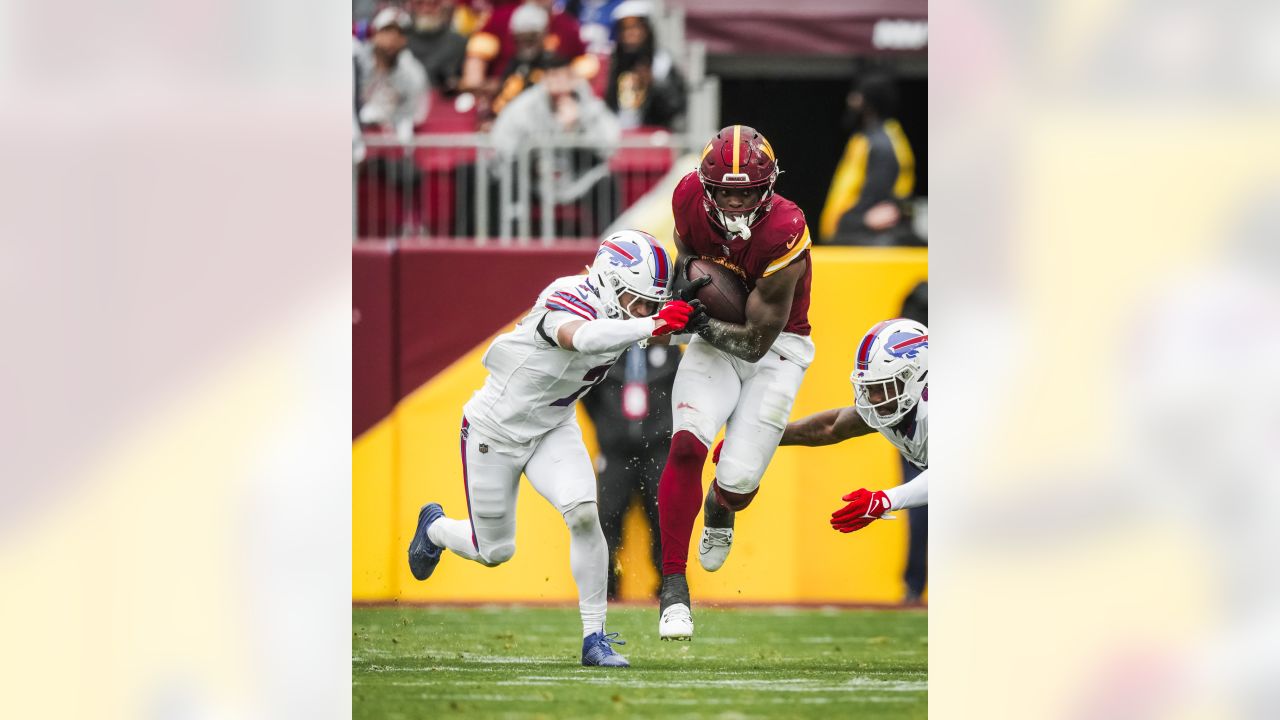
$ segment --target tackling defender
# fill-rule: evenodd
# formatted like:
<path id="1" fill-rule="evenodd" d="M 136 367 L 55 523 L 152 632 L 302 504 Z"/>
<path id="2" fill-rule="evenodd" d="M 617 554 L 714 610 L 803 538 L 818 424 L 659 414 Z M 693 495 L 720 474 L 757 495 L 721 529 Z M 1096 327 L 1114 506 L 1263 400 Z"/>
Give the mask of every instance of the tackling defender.
<path id="1" fill-rule="evenodd" d="M 407 556 L 415 579 L 425 580 L 432 574 L 445 547 L 466 559 L 495 567 L 514 556 L 516 497 L 522 471 L 534 489 L 561 512 L 570 531 L 570 567 L 579 591 L 583 630 L 582 665 L 627 667 L 628 663 L 610 644 L 623 644 L 617 633 L 605 634 L 608 553 L 597 510 L 596 479 L 575 415 L 575 401 L 599 382 L 627 348 L 638 341 L 682 330 L 696 306 L 671 298 L 672 263 L 667 252 L 649 234 L 627 229 L 604 239 L 586 276 L 560 277 L 543 290 L 531 311 L 510 331 L 496 338 L 481 360 L 489 373 L 482 388 L 465 404 L 461 430 L 463 473 L 470 519 L 448 519 L 437 502 L 423 506 Z"/>
<path id="2" fill-rule="evenodd" d="M 705 528 L 698 555 L 703 568 L 713 572 L 723 565 L 732 544 L 734 515 L 750 504 L 785 428 L 798 388 L 814 355 L 807 315 L 811 277 L 809 232 L 801 209 L 773 191 L 779 171 L 772 147 L 758 130 L 737 124 L 723 129 L 705 146 L 698 168 L 681 179 L 673 195 L 679 277 L 683 278 L 687 262 L 696 257 L 717 262 L 737 274 L 748 287 L 744 324 L 727 323 L 695 311 L 687 328 L 696 333 L 681 360 L 673 388 L 673 436 L 659 486 L 659 507 L 663 560 L 659 636 L 664 639 L 691 640 L 693 633 L 690 593 L 685 575 L 693 525 L 701 505 Z M 715 479 L 704 498 L 700 481 L 711 441 L 727 422 L 723 456 Z"/>
<path id="3" fill-rule="evenodd" d="M 851 379 L 855 393 L 855 406 L 828 410 L 790 423 L 783 435 L 780 445 L 822 446 L 878 431 L 901 451 L 908 460 L 923 471 L 913 480 L 885 491 L 871 491 L 861 488 L 841 497 L 849 504 L 833 513 L 830 522 L 834 529 L 847 533 L 861 529 L 889 511 L 923 506 L 928 503 L 928 329 L 922 324 L 908 319 L 893 319 L 874 325 L 860 342 Z"/>

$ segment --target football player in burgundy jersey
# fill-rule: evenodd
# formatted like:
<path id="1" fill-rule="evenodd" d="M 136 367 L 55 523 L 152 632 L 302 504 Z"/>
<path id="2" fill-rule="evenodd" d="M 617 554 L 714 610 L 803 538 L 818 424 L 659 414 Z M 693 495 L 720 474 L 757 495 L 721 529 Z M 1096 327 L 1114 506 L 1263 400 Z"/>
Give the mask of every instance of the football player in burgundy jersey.
<path id="1" fill-rule="evenodd" d="M 704 508 L 704 530 L 699 549 L 700 564 L 709 571 L 720 569 L 732 545 L 734 514 L 749 506 L 788 422 L 795 395 L 814 354 L 807 314 L 811 284 L 810 234 L 801 209 L 773 191 L 779 171 L 773 149 L 761 133 L 746 125 L 732 125 L 721 130 L 704 148 L 698 168 L 681 179 L 672 197 L 679 259 L 676 278 L 683 278 L 687 263 L 695 257 L 717 262 L 741 277 L 749 291 L 743 324 L 723 322 L 696 310 L 686 328 L 696 333 L 681 360 L 673 388 L 673 436 L 659 486 L 659 507 L 663 560 L 659 636 L 664 639 L 691 640 L 693 632 L 690 595 L 685 575 L 692 530 L 700 505 Z M 727 429 L 716 478 L 703 499 L 701 479 L 710 444 L 723 426 Z"/>

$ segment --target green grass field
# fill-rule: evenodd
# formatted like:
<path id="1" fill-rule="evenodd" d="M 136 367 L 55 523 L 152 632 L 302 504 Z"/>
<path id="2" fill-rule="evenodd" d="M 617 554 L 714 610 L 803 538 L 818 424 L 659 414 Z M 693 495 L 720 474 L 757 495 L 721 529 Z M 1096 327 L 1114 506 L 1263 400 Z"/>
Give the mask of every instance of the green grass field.
<path id="1" fill-rule="evenodd" d="M 796 717 L 923 718 L 927 716 L 927 614 L 922 610 L 750 609 L 695 608 L 696 636 L 692 643 L 661 642 L 656 637 L 657 607 L 611 607 L 607 630 L 621 632 L 628 645 L 618 648 L 633 664 L 627 669 L 584 668 L 580 664 L 580 624 L 575 608 L 503 608 L 404 607 L 358 608 L 353 610 L 353 717 L 362 718 L 506 717 L 510 718 L 657 717 L 722 717 L 727 718 Z"/>

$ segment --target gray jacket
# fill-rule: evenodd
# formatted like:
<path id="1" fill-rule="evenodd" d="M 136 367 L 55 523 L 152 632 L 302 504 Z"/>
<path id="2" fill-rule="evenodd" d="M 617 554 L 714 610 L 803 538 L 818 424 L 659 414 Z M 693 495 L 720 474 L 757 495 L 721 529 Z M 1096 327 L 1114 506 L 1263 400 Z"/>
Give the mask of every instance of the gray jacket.
<path id="1" fill-rule="evenodd" d="M 560 151 L 555 153 L 556 200 L 560 203 L 579 198 L 598 180 L 608 174 L 608 159 L 615 151 L 621 135 L 620 122 L 602 100 L 594 96 L 586 82 L 580 82 L 573 92 L 579 101 L 579 118 L 576 126 L 567 132 L 556 118 L 549 94 L 543 85 L 534 85 L 509 102 L 495 120 L 490 135 L 499 161 L 497 165 L 514 160 L 522 146 L 536 144 L 537 138 L 548 137 L 576 139 L 599 144 L 593 146 L 598 162 L 593 166 L 574 165 L 570 152 Z"/>
<path id="2" fill-rule="evenodd" d="M 395 67 L 389 72 L 378 70 L 371 46 L 365 44 L 356 48 L 355 55 L 359 71 L 360 105 L 358 116 L 362 124 L 389 126 L 403 143 L 411 139 L 414 125 L 425 119 L 428 109 L 428 82 L 425 70 L 408 49 L 403 50 L 397 55 Z"/>

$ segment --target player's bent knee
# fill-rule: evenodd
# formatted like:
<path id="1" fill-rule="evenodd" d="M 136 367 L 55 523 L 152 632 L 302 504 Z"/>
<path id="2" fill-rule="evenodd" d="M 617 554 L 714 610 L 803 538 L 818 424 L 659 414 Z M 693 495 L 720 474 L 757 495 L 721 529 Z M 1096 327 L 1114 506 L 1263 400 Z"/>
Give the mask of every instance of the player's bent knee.
<path id="1" fill-rule="evenodd" d="M 758 492 L 758 487 L 746 493 L 738 493 L 724 489 L 717 480 L 714 486 L 715 490 L 715 494 L 720 505 L 732 511 L 737 512 L 742 510 L 748 507 Z"/>
<path id="2" fill-rule="evenodd" d="M 717 467 L 716 482 L 719 488 L 741 495 L 754 494 L 758 489 L 763 472 L 763 468 L 753 464 L 749 465 L 734 457 L 726 457 L 722 455 L 721 460 Z"/>
<path id="3" fill-rule="evenodd" d="M 583 502 L 564 513 L 564 519 L 571 533 L 575 534 L 592 533 L 600 527 L 599 513 L 596 502 Z"/>
<path id="4" fill-rule="evenodd" d="M 481 549 L 480 554 L 482 564 L 491 567 L 497 566 L 510 560 L 513 556 L 515 552 L 515 547 L 514 543 L 504 543 L 494 546 Z"/>

